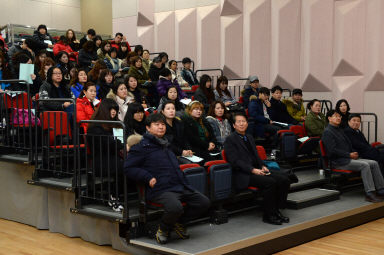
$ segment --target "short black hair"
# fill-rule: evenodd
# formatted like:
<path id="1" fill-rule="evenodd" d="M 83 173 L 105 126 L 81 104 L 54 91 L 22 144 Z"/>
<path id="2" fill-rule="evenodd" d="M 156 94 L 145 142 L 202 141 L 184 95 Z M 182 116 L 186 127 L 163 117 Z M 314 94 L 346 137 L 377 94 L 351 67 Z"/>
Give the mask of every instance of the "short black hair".
<path id="1" fill-rule="evenodd" d="M 152 123 L 161 122 L 164 124 L 166 124 L 166 120 L 164 116 L 162 114 L 158 113 L 154 113 L 150 114 L 146 119 L 145 122 L 146 126 L 148 126 L 149 127 Z"/>
<path id="2" fill-rule="evenodd" d="M 153 63 L 157 63 L 161 62 L 161 58 L 157 56 L 158 57 L 155 57 L 152 61 Z"/>
<path id="3" fill-rule="evenodd" d="M 121 32 L 117 32 L 115 35 L 115 37 L 119 36 L 123 37 L 123 34 Z"/>
<path id="4" fill-rule="evenodd" d="M 361 115 L 357 113 L 351 113 L 348 117 L 348 121 L 355 117 L 358 117 L 361 121 Z"/>
<path id="5" fill-rule="evenodd" d="M 264 94 L 268 96 L 270 96 L 270 90 L 269 89 L 265 87 L 261 87 L 259 90 L 259 94 Z"/>
<path id="6" fill-rule="evenodd" d="M 329 122 L 328 118 L 332 116 L 336 113 L 340 115 L 341 114 L 336 111 L 337 110 L 332 109 L 331 110 L 327 112 L 326 117 L 326 121 Z"/>
<path id="7" fill-rule="evenodd" d="M 182 64 L 190 63 L 193 61 L 188 57 L 186 57 L 182 59 Z"/>
<path id="8" fill-rule="evenodd" d="M 170 75 L 171 75 L 171 73 L 170 69 L 166 68 L 163 68 L 160 72 L 159 74 L 164 77 L 166 77 Z"/>
<path id="9" fill-rule="evenodd" d="M 245 113 L 241 112 L 234 112 L 232 115 L 232 123 L 234 124 L 236 122 L 236 118 L 237 116 L 241 116 L 245 118 L 248 123 L 248 119 Z"/>
<path id="10" fill-rule="evenodd" d="M 273 93 L 278 90 L 282 92 L 283 92 L 283 89 L 278 85 L 274 85 L 276 86 L 272 87 L 271 92 Z"/>
<path id="11" fill-rule="evenodd" d="M 302 90 L 297 88 L 295 89 L 293 89 L 292 94 L 293 95 L 298 94 L 302 95 Z"/>
<path id="12" fill-rule="evenodd" d="M 96 31 L 95 30 L 91 28 L 92 29 L 88 29 L 87 34 L 94 36 L 96 35 Z"/>

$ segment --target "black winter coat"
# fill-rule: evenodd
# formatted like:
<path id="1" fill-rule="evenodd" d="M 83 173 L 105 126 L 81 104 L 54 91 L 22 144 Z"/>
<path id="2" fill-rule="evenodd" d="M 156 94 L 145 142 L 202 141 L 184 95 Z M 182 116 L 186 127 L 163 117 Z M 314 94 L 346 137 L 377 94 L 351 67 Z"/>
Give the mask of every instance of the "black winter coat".
<path id="1" fill-rule="evenodd" d="M 74 97 L 70 89 L 65 85 L 60 85 L 57 89 L 57 87 L 45 81 L 41 86 L 39 92 L 39 98 L 42 99 L 60 98 L 60 91 L 63 96 L 62 98 L 74 98 Z M 41 111 L 62 111 L 64 110 L 63 105 L 63 101 L 58 102 L 50 101 L 47 102 L 41 101 L 39 105 Z"/>
<path id="2" fill-rule="evenodd" d="M 36 46 L 35 44 L 35 49 L 33 49 L 36 55 L 40 50 L 42 50 L 48 48 L 48 44 L 43 41 L 48 40 L 49 40 L 54 44 L 55 42 L 52 37 L 51 37 L 49 33 L 44 34 L 46 35 L 41 34 L 37 31 L 34 31 L 33 38 L 34 42 L 35 40 Z"/>
<path id="3" fill-rule="evenodd" d="M 272 120 L 275 121 L 284 123 L 297 125 L 299 123 L 294 118 L 293 119 L 289 113 L 288 113 L 286 105 L 280 101 L 273 98 L 271 98 L 270 101 L 271 105 L 269 114 Z"/>
<path id="4" fill-rule="evenodd" d="M 160 144 L 155 137 L 150 134 L 145 133 L 141 142 L 131 147 L 124 164 L 124 173 L 131 179 L 144 183 L 147 187 L 146 195 L 149 200 L 155 198 L 165 192 L 180 192 L 186 189 L 193 191 L 194 190 L 189 184 L 184 174 L 180 169 L 179 164 L 175 155 L 168 147 Z M 149 182 L 152 178 L 156 178 L 156 185 L 152 188 L 148 187 Z"/>
<path id="5" fill-rule="evenodd" d="M 265 165 L 259 157 L 253 137 L 249 135 L 245 135 L 250 143 L 252 150 L 253 151 L 249 151 L 245 143 L 242 139 L 237 132 L 233 132 L 230 136 L 227 137 L 224 143 L 224 148 L 227 160 L 231 165 L 233 169 L 233 173 L 232 174 L 235 188 L 238 190 L 243 190 L 248 187 L 253 168 L 261 169 Z"/>
<path id="6" fill-rule="evenodd" d="M 182 121 L 175 118 L 173 121 L 173 126 L 171 127 L 167 122 L 166 125 L 166 132 L 165 136 L 170 143 L 170 148 L 174 153 L 177 156 L 181 156 L 183 150 L 188 150 L 192 149 L 185 134 L 185 129 L 184 124 Z"/>

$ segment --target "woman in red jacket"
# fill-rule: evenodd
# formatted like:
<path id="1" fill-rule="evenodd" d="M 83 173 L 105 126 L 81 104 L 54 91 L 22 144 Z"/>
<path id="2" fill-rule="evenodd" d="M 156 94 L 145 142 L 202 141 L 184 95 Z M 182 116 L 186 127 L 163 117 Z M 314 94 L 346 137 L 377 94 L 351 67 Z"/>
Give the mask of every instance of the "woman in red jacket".
<path id="1" fill-rule="evenodd" d="M 95 111 L 96 107 L 99 105 L 100 101 L 96 99 L 96 86 L 95 84 L 91 82 L 87 82 L 84 86 L 83 90 L 80 95 L 78 99 L 76 101 L 76 112 L 77 122 L 80 122 L 82 120 L 89 120 Z M 82 123 L 79 128 L 83 128 L 85 133 L 86 133 L 87 129 L 87 123 Z"/>
<path id="2" fill-rule="evenodd" d="M 75 62 L 77 61 L 77 58 L 78 52 L 74 52 L 73 50 L 69 44 L 68 39 L 64 36 L 60 36 L 60 40 L 54 45 L 53 50 L 54 55 L 57 56 L 59 52 L 63 51 L 67 52 L 69 56 L 69 60 Z"/>

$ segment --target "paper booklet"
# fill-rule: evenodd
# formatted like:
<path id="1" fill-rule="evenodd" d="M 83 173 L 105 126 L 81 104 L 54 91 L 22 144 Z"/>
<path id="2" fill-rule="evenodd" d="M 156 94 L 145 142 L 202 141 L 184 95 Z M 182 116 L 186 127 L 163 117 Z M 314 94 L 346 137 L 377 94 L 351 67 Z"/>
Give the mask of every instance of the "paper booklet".
<path id="1" fill-rule="evenodd" d="M 187 156 L 189 157 L 185 156 L 181 156 L 184 158 L 189 160 L 194 163 L 198 163 L 204 160 L 202 159 L 204 158 L 201 158 L 197 156 L 193 155 L 194 156 Z"/>

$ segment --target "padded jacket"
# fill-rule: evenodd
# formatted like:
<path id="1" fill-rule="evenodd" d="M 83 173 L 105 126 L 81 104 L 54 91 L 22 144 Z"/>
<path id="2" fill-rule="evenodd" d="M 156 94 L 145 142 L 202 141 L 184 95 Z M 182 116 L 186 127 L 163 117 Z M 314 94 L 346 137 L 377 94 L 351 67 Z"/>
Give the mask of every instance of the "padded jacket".
<path id="1" fill-rule="evenodd" d="M 147 189 L 146 195 L 149 200 L 155 198 L 165 192 L 179 192 L 187 189 L 192 191 L 194 190 L 189 184 L 184 174 L 180 169 L 179 164 L 175 155 L 166 145 L 161 145 L 153 135 L 147 133 L 143 135 L 143 139 L 137 144 L 131 147 L 124 164 L 124 172 L 127 176 L 129 178 L 139 182 L 143 182 Z M 148 187 L 149 182 L 152 178 L 156 178 L 156 183 L 153 188 Z"/>
<path id="2" fill-rule="evenodd" d="M 161 76 L 157 83 L 157 85 L 156 85 L 159 96 L 163 96 L 166 94 L 168 87 L 175 86 L 177 90 L 179 100 L 186 97 L 186 95 L 181 89 L 176 79 L 173 82 Z"/>
<path id="3" fill-rule="evenodd" d="M 293 99 L 291 97 L 287 99 L 283 99 L 282 102 L 287 106 L 287 110 L 290 115 L 296 120 L 300 122 L 302 122 L 301 118 L 302 116 L 306 116 L 304 107 L 303 103 L 303 99 L 300 104 L 295 103 Z"/>
<path id="4" fill-rule="evenodd" d="M 60 96 L 59 89 L 64 98 L 75 98 L 72 93 L 70 89 L 65 85 L 61 85 L 57 87 L 45 81 L 40 88 L 39 93 L 39 98 L 42 99 L 60 98 L 59 94 Z M 41 101 L 39 104 L 41 112 L 42 111 L 62 111 L 64 110 L 63 105 L 63 101 L 58 102 L 52 101 L 46 101 L 48 102 Z"/>
<path id="5" fill-rule="evenodd" d="M 90 120 L 97 106 L 92 106 L 92 104 L 85 96 L 81 98 L 77 98 L 76 103 L 76 114 L 77 122 L 79 122 L 82 120 Z M 87 123 L 82 123 L 80 126 L 84 128 L 85 132 L 87 128 Z"/>
<path id="6" fill-rule="evenodd" d="M 270 116 L 273 121 L 275 121 L 290 124 L 294 124 L 294 125 L 298 124 L 298 121 L 296 120 L 288 113 L 286 105 L 280 101 L 273 98 L 271 98 L 270 101 L 271 105 L 270 110 Z"/>
<path id="7" fill-rule="evenodd" d="M 305 128 L 308 136 L 312 137 L 313 136 L 317 136 L 321 137 L 324 130 L 327 124 L 326 123 L 326 119 L 324 115 L 325 114 L 319 113 L 319 115 L 316 115 L 311 111 L 310 110 L 305 120 Z"/>

